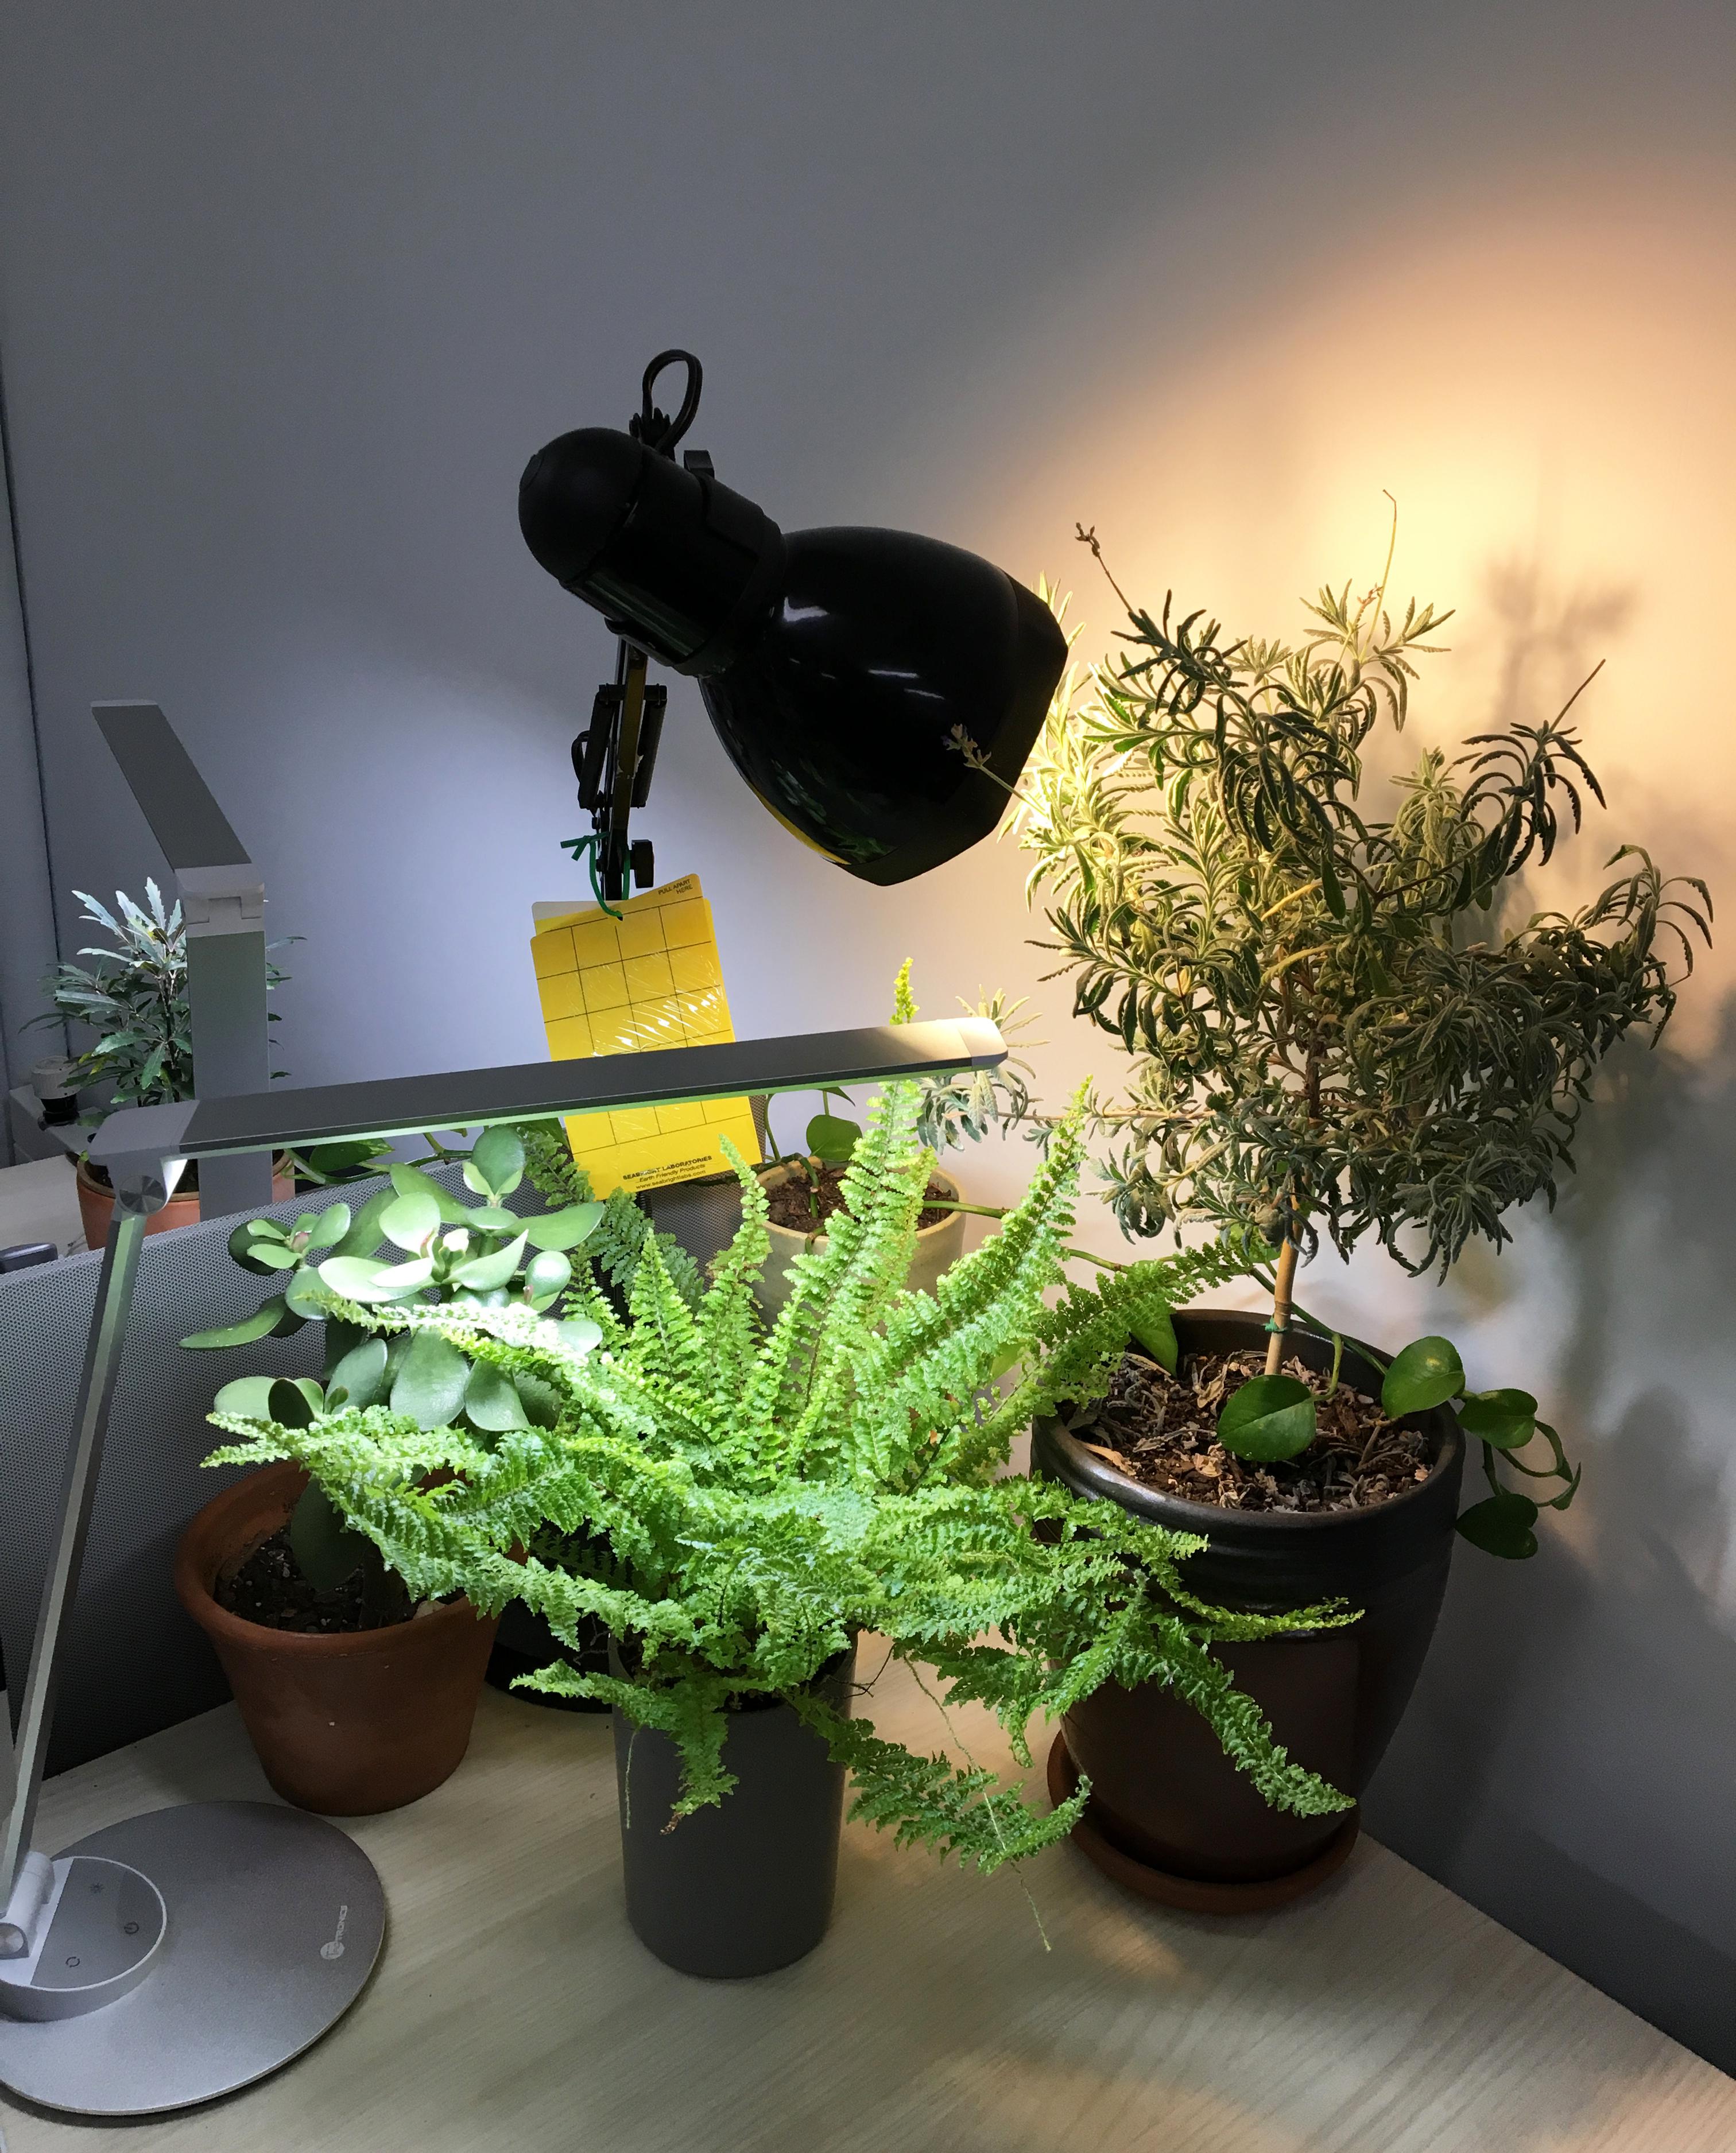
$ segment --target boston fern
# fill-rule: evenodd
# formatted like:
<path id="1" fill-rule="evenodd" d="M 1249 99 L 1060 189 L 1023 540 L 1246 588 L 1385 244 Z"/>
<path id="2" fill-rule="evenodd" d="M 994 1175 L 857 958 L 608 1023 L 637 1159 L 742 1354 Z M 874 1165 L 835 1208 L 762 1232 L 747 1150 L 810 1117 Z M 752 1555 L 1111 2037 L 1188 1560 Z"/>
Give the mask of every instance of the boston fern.
<path id="1" fill-rule="evenodd" d="M 1021 786 L 1014 813 L 1080 1013 L 1115 1036 L 1133 1058 L 1126 1097 L 1097 1117 L 1112 1143 L 1111 1201 L 1130 1235 L 1204 1221 L 1232 1243 L 1276 1248 L 1274 1382 L 1297 1253 L 1323 1231 L 1344 1254 L 1369 1234 L 1409 1270 L 1447 1270 L 1474 1234 L 1500 1246 L 1509 1208 L 1555 1194 L 1598 1062 L 1631 1030 L 1657 1036 L 1675 1004 L 1671 956 L 1693 965 L 1689 929 L 1708 939 L 1709 897 L 1698 879 L 1667 880 L 1643 849 L 1622 845 L 1608 887 L 1578 910 L 1530 909 L 1519 878 L 1548 864 L 1566 827 L 1579 830 L 1586 795 L 1604 801 L 1568 715 L 1476 735 L 1457 755 L 1428 748 L 1400 780 L 1390 815 L 1370 812 L 1362 755 L 1372 735 L 1403 729 L 1414 664 L 1448 617 L 1413 602 L 1395 619 L 1383 579 L 1365 597 L 1322 588 L 1297 643 L 1229 636 L 1205 613 L 1129 608 L 1123 649 L 1078 708 L 1063 695 Z M 1493 1452 L 1520 1448 L 1540 1426 L 1528 1394 L 1505 1391 L 1467 1406 L 1466 1431 L 1481 1436 L 1492 1489 L 1474 1535 L 1502 1553 L 1530 1553 L 1535 1506 L 1500 1491 Z M 1407 1350 L 1431 1379 L 1401 1387 L 1405 1411 L 1462 1396 L 1464 1372 L 1444 1340 Z M 1520 1470 L 1575 1484 L 1551 1431 L 1554 1465 Z"/>
<path id="2" fill-rule="evenodd" d="M 335 1398 L 299 1428 L 246 1412 L 212 1416 L 240 1439 L 216 1460 L 298 1458 L 318 1476 L 347 1518 L 420 1593 L 462 1592 L 489 1611 L 521 1598 L 574 1645 L 580 1620 L 602 1621 L 617 1640 L 625 1672 L 613 1677 L 557 1664 L 530 1679 L 543 1689 L 602 1699 L 678 1744 L 685 1774 L 677 1816 L 721 1799 L 735 1783 L 722 1759 L 729 1700 L 756 1692 L 785 1698 L 855 1775 L 858 1815 L 990 1870 L 1064 1835 L 1089 1791 L 1045 1815 L 983 1770 L 911 1753 L 820 1702 L 813 1678 L 863 1630 L 997 1714 L 1023 1764 L 1030 1716 L 1057 1713 L 1107 1681 L 1165 1682 L 1195 1705 L 1269 1801 L 1306 1814 L 1342 1807 L 1343 1798 L 1290 1761 L 1209 1649 L 1214 1642 L 1347 1618 L 1322 1609 L 1277 1620 L 1212 1610 L 1186 1591 L 1177 1565 L 1204 1543 L 1004 1471 L 1012 1437 L 1057 1400 L 1099 1395 L 1132 1328 L 1160 1332 L 1169 1306 L 1226 1273 L 1216 1252 L 1145 1263 L 1046 1306 L 1061 1277 L 1082 1145 L 1077 1117 L 1061 1124 L 1029 1193 L 995 1235 L 944 1275 L 933 1298 L 903 1288 L 933 1157 L 915 1135 L 920 1093 L 904 1085 L 875 1102 L 843 1182 L 848 1209 L 829 1219 L 826 1247 L 797 1258 L 791 1297 L 768 1331 L 752 1290 L 768 1255 L 766 1202 L 755 1174 L 738 1163 L 744 1220 L 695 1308 L 680 1293 L 656 1238 L 646 1236 L 622 1314 L 594 1285 L 576 1279 L 560 1323 L 529 1308 L 331 1303 L 333 1313 L 376 1332 L 435 1342 L 472 1368 L 544 1387 L 557 1402 L 542 1424 L 430 1428 L 389 1404 Z"/>

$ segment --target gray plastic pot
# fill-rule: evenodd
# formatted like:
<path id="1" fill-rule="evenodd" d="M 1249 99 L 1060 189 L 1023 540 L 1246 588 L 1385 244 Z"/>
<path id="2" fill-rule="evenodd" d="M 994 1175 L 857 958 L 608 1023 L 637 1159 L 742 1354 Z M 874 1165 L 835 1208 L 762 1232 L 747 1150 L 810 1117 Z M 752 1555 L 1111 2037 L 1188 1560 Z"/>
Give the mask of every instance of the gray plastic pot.
<path id="1" fill-rule="evenodd" d="M 941 1275 L 962 1255 L 965 1214 L 955 1212 L 938 1224 L 917 1232 L 915 1252 L 905 1282 L 909 1288 L 932 1293 Z M 767 1318 L 775 1318 L 788 1299 L 792 1285 L 786 1275 L 797 1257 L 807 1250 L 824 1250 L 826 1234 L 810 1235 L 776 1224 L 768 1224 L 771 1249 L 756 1295 Z M 799 1173 L 797 1166 L 785 1163 L 762 1170 L 760 1178 L 767 1188 L 779 1185 Z M 949 1175 L 937 1170 L 930 1177 L 953 1202 L 963 1200 L 959 1185 Z"/>
<path id="2" fill-rule="evenodd" d="M 739 1978 L 769 1972 L 802 1957 L 820 1942 L 830 1922 L 835 1889 L 845 1774 L 789 1705 L 766 1698 L 731 1711 L 722 1761 L 739 1783 L 718 1806 L 705 1808 L 666 1830 L 679 1789 L 679 1753 L 669 1738 L 613 1714 L 627 1910 L 634 1932 L 655 1956 L 678 1971 L 710 1978 Z M 855 1667 L 854 1647 L 823 1668 L 814 1687 L 840 1716 L 850 1712 Z M 612 1641 L 609 1664 L 618 1676 L 625 1671 Z"/>

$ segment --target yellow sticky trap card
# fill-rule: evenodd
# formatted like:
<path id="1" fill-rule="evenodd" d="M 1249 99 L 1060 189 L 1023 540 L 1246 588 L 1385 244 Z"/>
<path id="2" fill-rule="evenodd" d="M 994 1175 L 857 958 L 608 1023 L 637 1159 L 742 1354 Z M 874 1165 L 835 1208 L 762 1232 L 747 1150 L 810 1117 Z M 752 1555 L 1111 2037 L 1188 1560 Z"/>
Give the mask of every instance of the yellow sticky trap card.
<path id="1" fill-rule="evenodd" d="M 563 1059 L 732 1041 L 733 1036 L 711 914 L 696 877 L 688 876 L 619 903 L 619 919 L 598 906 L 535 905 L 532 952 L 551 1056 Z M 565 1125 L 575 1160 L 588 1174 L 598 1198 L 621 1187 L 636 1192 L 730 1169 L 720 1145 L 726 1136 L 751 1164 L 762 1155 L 749 1101 L 741 1098 L 595 1112 L 567 1117 Z"/>

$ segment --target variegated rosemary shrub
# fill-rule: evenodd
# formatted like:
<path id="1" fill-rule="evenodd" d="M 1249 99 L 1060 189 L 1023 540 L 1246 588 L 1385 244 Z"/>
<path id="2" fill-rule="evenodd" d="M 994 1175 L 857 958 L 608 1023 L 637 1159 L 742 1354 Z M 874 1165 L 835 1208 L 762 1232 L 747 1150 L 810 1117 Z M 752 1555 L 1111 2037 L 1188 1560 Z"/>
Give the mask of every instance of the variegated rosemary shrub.
<path id="1" fill-rule="evenodd" d="M 1161 1331 L 1170 1306 L 1224 1274 L 1216 1253 L 1143 1263 L 1046 1305 L 1062 1276 L 1082 1144 L 1077 1117 L 1062 1124 L 1026 1198 L 987 1242 L 943 1276 L 934 1298 L 902 1288 L 933 1157 L 916 1136 L 919 1091 L 895 1085 L 873 1104 L 823 1249 L 797 1260 L 792 1296 L 768 1331 L 752 1290 L 768 1253 L 765 1201 L 754 1173 L 739 1163 L 744 1221 L 695 1308 L 677 1290 L 655 1239 L 647 1236 L 621 1314 L 594 1285 L 575 1279 L 562 1324 L 527 1308 L 329 1302 L 331 1313 L 381 1335 L 437 1341 L 476 1371 L 537 1385 L 556 1402 L 541 1425 L 429 1427 L 382 1402 L 318 1411 L 301 1428 L 232 1412 L 212 1417 L 239 1439 L 216 1459 L 299 1458 L 413 1587 L 431 1596 L 461 1590 L 486 1611 L 520 1598 L 573 1644 L 583 1617 L 603 1621 L 621 1646 L 622 1677 L 555 1666 L 529 1679 L 545 1689 L 602 1698 L 678 1744 L 685 1773 L 678 1815 L 720 1799 L 734 1784 L 722 1759 L 730 1700 L 756 1692 L 786 1699 L 854 1774 L 858 1815 L 990 1870 L 1068 1831 L 1088 1792 L 1043 1815 L 985 1770 L 913 1753 L 824 1707 L 810 1685 L 865 1630 L 998 1715 L 1023 1764 L 1030 1717 L 1056 1714 L 1106 1681 L 1164 1682 L 1195 1705 L 1269 1801 L 1304 1814 L 1343 1807 L 1343 1798 L 1289 1760 L 1211 1651 L 1214 1643 L 1347 1617 L 1318 1609 L 1278 1622 L 1205 1607 L 1185 1590 L 1177 1565 L 1204 1545 L 1038 1481 L 1002 1476 L 1013 1437 L 1057 1399 L 1096 1394 L 1132 1328 Z"/>
<path id="2" fill-rule="evenodd" d="M 1535 909 L 1519 878 L 1544 867 L 1601 790 L 1568 714 L 1476 735 L 1455 754 L 1430 746 L 1387 791 L 1387 813 L 1365 792 L 1365 756 L 1378 733 L 1403 730 L 1417 661 L 1449 616 L 1411 602 L 1397 618 L 1386 601 L 1392 552 L 1379 584 L 1362 596 L 1323 588 L 1295 642 L 1229 634 L 1204 612 L 1128 606 L 1120 653 L 1086 684 L 1071 672 L 1018 789 L 1013 815 L 1079 1015 L 1116 1036 L 1130 1059 L 1123 1096 L 1093 1104 L 1093 1127 L 1109 1138 L 1108 1199 L 1130 1237 L 1202 1224 L 1245 1250 L 1275 1298 L 1267 1373 L 1226 1407 L 1219 1438 L 1250 1457 L 1293 1456 L 1313 1438 L 1313 1409 L 1302 1384 L 1278 1372 L 1297 1258 L 1326 1235 L 1342 1255 L 1370 1237 L 1411 1271 L 1447 1270 L 1473 1236 L 1501 1247 L 1508 1210 L 1540 1195 L 1553 1204 L 1600 1061 L 1631 1031 L 1656 1040 L 1712 910 L 1703 882 L 1666 876 L 1642 848 L 1625 843 L 1606 862 L 1616 878 L 1576 910 Z M 1467 1436 L 1480 1443 L 1490 1494 L 1459 1521 L 1468 1538 L 1502 1556 L 1534 1553 L 1537 1502 L 1502 1483 L 1503 1465 L 1567 1506 L 1578 1478 L 1527 1392 L 1465 1392 L 1465 1372 L 1448 1341 L 1428 1336 L 1394 1361 L 1383 1398 L 1394 1414 L 1453 1402 Z M 1550 1455 L 1530 1465 L 1515 1454 L 1540 1435 Z"/>

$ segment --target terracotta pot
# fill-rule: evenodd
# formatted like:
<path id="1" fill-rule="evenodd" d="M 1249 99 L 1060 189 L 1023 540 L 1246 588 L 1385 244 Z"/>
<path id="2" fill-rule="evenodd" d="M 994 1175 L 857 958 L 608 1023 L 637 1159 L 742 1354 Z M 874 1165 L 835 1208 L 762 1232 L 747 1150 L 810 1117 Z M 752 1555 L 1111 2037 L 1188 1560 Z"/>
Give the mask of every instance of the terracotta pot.
<path id="1" fill-rule="evenodd" d="M 220 1494 L 191 1520 L 177 1549 L 174 1585 L 183 1606 L 211 1640 L 269 1783 L 288 1802 L 322 1814 L 363 1815 L 402 1807 L 448 1779 L 464 1757 L 497 1622 L 479 1616 L 465 1601 L 434 1606 L 406 1622 L 369 1631 L 327 1636 L 283 1631 L 242 1620 L 219 1606 L 212 1593 L 219 1573 L 232 1570 L 287 1521 L 308 1479 L 299 1466 L 283 1462 L 264 1468 Z"/>
<path id="2" fill-rule="evenodd" d="M 1032 1471 L 1169 1529 L 1209 1536 L 1211 1545 L 1182 1565 L 1184 1583 L 1203 1600 L 1233 1609 L 1271 1614 L 1337 1597 L 1363 1613 L 1351 1626 L 1218 1647 L 1218 1656 L 1255 1701 L 1292 1758 L 1352 1796 L 1365 1789 L 1408 1703 L 1437 1622 L 1452 1555 L 1464 1448 L 1456 1416 L 1442 1407 L 1423 1417 L 1436 1446 L 1428 1479 L 1378 1508 L 1345 1513 L 1236 1512 L 1181 1500 L 1137 1483 L 1047 1419 L 1033 1428 Z M 1050 1767 L 1051 1792 L 1069 1794 L 1082 1772 L 1092 1781 L 1092 1798 L 1076 1843 L 1109 1875 L 1143 1895 L 1197 1911 L 1250 1911 L 1301 1896 L 1339 1865 L 1356 1839 L 1356 1811 L 1304 1818 L 1270 1808 L 1224 1755 L 1207 1722 L 1162 1687 L 1107 1685 L 1067 1713 Z M 1260 1315 L 1202 1310 L 1174 1316 L 1182 1354 L 1264 1350 L 1267 1337 Z M 1348 1346 L 1341 1375 L 1357 1388 L 1377 1395 L 1379 1372 Z M 1293 1332 L 1292 1348 L 1310 1367 L 1330 1367 L 1331 1343 Z"/>
<path id="3" fill-rule="evenodd" d="M 76 1176 L 77 1192 L 87 1249 L 100 1250 L 106 1240 L 115 1199 L 111 1188 L 94 1179 L 84 1159 L 79 1160 Z M 191 1193 L 178 1194 L 146 1221 L 145 1231 L 148 1235 L 200 1221 L 200 1195 L 196 1188 Z M 273 1203 L 289 1200 L 295 1194 L 293 1170 L 285 1157 L 274 1166 L 271 1197 Z"/>
<path id="4" fill-rule="evenodd" d="M 916 1248 L 906 1282 L 909 1288 L 932 1293 L 940 1276 L 962 1255 L 965 1214 L 955 1212 L 935 1225 L 918 1230 Z M 756 1295 L 767 1317 L 775 1317 L 788 1299 L 792 1284 L 785 1275 L 798 1255 L 809 1249 L 822 1252 L 827 1242 L 825 1234 L 810 1234 L 770 1223 L 771 1252 Z M 785 1163 L 765 1168 L 759 1176 L 767 1189 L 787 1182 L 801 1172 L 794 1163 Z M 964 1201 L 958 1183 L 945 1173 L 936 1171 L 930 1177 L 952 1202 Z"/>

